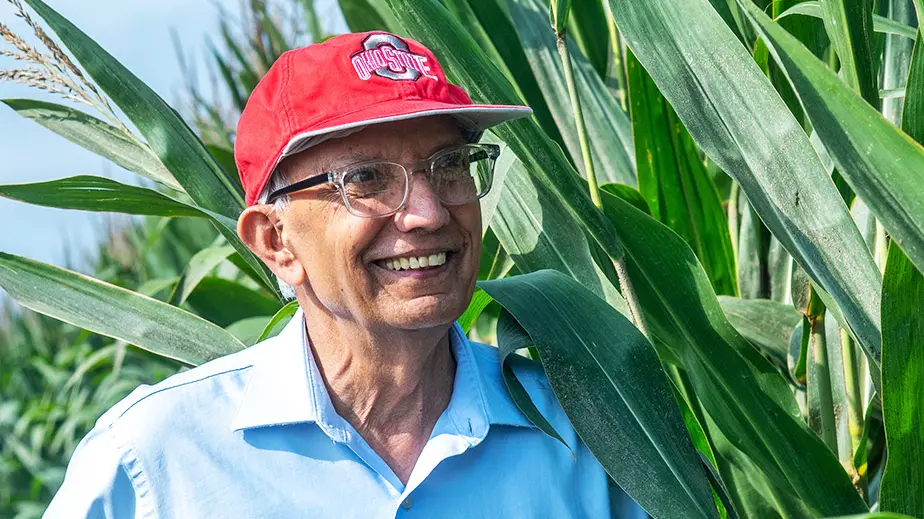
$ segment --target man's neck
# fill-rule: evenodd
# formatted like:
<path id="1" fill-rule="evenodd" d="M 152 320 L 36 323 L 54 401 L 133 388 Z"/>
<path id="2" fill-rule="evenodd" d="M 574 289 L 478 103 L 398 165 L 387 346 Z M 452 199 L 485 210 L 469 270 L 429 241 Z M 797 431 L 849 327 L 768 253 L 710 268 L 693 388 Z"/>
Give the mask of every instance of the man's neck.
<path id="1" fill-rule="evenodd" d="M 448 405 L 452 392 L 456 364 L 450 348 L 448 327 L 427 330 L 376 332 L 365 329 L 351 322 L 309 311 L 305 317 L 312 352 L 337 413 L 350 423 L 405 484 L 439 417 Z"/>

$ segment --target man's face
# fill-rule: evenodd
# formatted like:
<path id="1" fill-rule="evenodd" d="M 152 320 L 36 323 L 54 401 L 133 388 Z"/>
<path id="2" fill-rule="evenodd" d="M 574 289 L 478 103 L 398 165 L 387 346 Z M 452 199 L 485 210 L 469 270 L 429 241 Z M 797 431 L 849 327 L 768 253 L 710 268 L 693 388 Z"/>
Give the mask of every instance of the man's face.
<path id="1" fill-rule="evenodd" d="M 326 184 L 293 194 L 288 208 L 279 215 L 283 243 L 304 269 L 306 278 L 304 285 L 308 299 L 337 317 L 354 321 L 366 328 L 417 329 L 449 324 L 463 313 L 474 289 L 481 252 L 481 216 L 479 202 L 456 206 L 443 206 L 431 188 L 423 171 L 413 171 L 410 177 L 408 197 L 404 208 L 392 216 L 376 218 L 360 218 L 348 212 L 336 187 Z M 283 169 L 289 183 L 362 161 L 381 160 L 402 164 L 409 168 L 438 151 L 465 142 L 457 125 L 450 118 L 440 116 L 371 126 L 348 137 L 325 142 L 287 160 Z M 439 257 L 445 253 L 445 262 L 442 266 L 405 270 L 391 270 L 386 263 L 424 257 Z"/>

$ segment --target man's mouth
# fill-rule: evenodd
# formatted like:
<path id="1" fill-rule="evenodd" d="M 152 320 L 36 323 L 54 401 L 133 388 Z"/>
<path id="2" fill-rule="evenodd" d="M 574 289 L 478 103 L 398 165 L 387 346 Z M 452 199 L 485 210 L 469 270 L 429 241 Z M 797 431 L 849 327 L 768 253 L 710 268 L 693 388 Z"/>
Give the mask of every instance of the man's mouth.
<path id="1" fill-rule="evenodd" d="M 440 267 L 446 263 L 447 259 L 447 252 L 443 251 L 436 253 L 427 255 L 415 256 L 407 256 L 397 257 L 376 261 L 377 265 L 388 270 L 396 271 L 417 270 L 422 270 Z"/>

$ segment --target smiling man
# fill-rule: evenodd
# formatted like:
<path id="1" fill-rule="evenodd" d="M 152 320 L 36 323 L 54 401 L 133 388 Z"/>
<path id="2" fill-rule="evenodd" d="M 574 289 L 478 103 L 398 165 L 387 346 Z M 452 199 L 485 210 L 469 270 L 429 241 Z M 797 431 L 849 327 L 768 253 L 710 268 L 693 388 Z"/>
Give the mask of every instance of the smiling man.
<path id="1" fill-rule="evenodd" d="M 605 472 L 576 435 L 536 362 L 514 359 L 515 375 L 568 446 L 537 429 L 516 406 L 504 386 L 496 348 L 470 342 L 455 321 L 465 310 L 474 290 L 481 252 L 481 199 L 490 189 L 498 146 L 477 143 L 485 128 L 530 114 L 527 107 L 473 105 L 464 90 L 449 83 L 432 53 L 416 42 L 384 33 L 348 34 L 283 55 L 253 92 L 239 123 L 235 153 L 248 205 L 238 221 L 238 235 L 296 297 L 300 309 L 278 337 L 136 391 L 104 415 L 74 454 L 64 484 L 45 517 L 154 518 L 345 518 L 644 517 L 644 513 L 616 488 L 611 497 Z"/>

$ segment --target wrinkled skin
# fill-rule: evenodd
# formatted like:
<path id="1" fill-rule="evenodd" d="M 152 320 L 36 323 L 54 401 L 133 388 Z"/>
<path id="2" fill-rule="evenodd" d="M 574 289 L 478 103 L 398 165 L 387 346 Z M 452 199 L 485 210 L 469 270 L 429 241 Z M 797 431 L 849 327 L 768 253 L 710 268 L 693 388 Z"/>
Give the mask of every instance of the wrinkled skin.
<path id="1" fill-rule="evenodd" d="M 241 217 L 239 231 L 244 240 L 281 279 L 298 288 L 298 297 L 306 312 L 319 311 L 336 321 L 345 320 L 372 333 L 433 328 L 445 329 L 464 312 L 474 288 L 481 251 L 481 216 L 479 203 L 444 207 L 431 190 L 423 172 L 415 172 L 411 177 L 410 191 L 404 209 L 389 217 L 364 219 L 348 212 L 335 188 L 328 184 L 293 193 L 289 207 L 282 211 L 272 211 L 270 206 L 251 206 Z M 380 159 L 411 166 L 441 149 L 465 142 L 457 125 L 449 117 L 437 116 L 371 126 L 353 135 L 324 142 L 284 161 L 282 169 L 289 183 L 336 168 L 365 160 Z M 445 272 L 425 279 L 399 275 L 375 263 L 390 257 L 428 254 L 438 250 L 450 250 Z"/>

